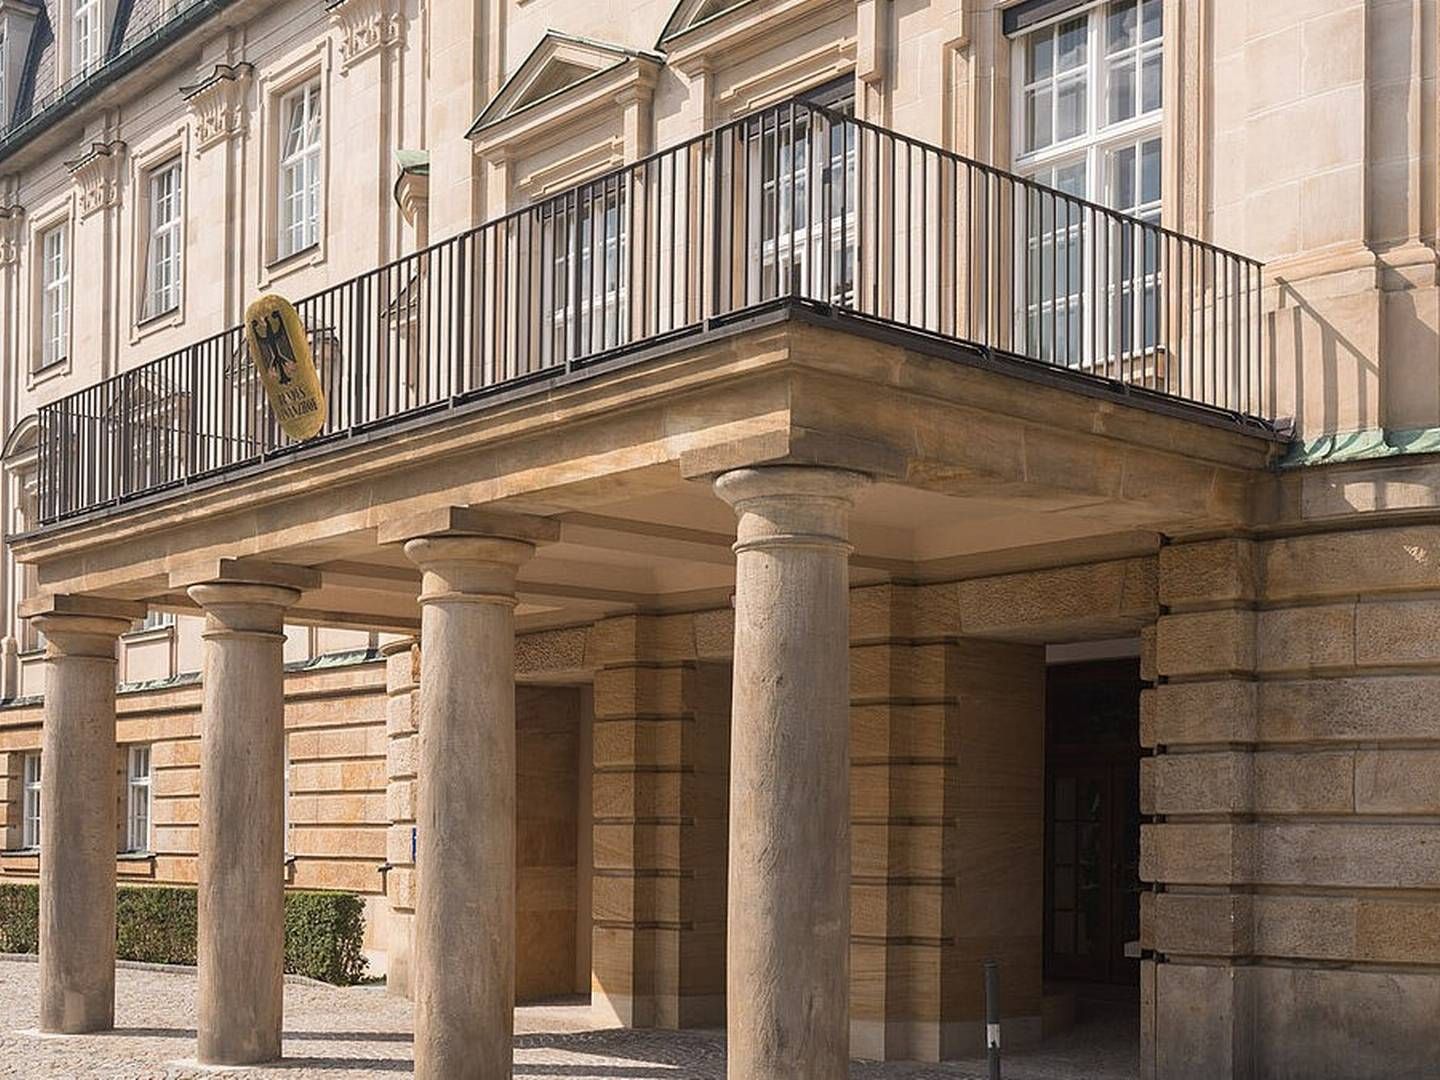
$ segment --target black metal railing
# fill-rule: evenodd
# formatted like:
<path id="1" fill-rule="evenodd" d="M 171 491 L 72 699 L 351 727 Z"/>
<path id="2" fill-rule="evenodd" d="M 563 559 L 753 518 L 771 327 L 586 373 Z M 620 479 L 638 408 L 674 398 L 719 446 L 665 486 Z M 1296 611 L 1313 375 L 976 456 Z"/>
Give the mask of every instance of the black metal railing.
<path id="1" fill-rule="evenodd" d="M 840 114 L 795 100 L 735 121 L 304 299 L 296 305 L 309 333 L 330 409 L 318 440 L 339 438 L 675 335 L 787 298 L 836 312 L 1079 372 L 1134 392 L 1180 399 L 1234 416 L 1262 418 L 1260 314 L 1261 266 L 1253 260 Z M 238 326 L 49 404 L 40 409 L 40 518 L 45 523 L 231 469 L 293 448 L 270 414 Z"/>

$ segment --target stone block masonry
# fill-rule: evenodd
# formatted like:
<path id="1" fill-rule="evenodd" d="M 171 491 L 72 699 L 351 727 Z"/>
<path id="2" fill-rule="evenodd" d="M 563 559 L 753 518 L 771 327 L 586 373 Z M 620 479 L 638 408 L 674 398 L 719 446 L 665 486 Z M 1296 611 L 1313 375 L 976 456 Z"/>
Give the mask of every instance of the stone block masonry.
<path id="1" fill-rule="evenodd" d="M 1373 529 L 1272 539 L 1226 539 L 1168 546 L 1160 556 L 1161 615 L 1149 652 L 1159 684 L 1144 692 L 1141 741 L 1156 753 L 1142 764 L 1142 875 L 1156 890 L 1142 898 L 1142 943 L 1154 956 L 1145 962 L 1142 1076 L 1171 1080 L 1291 1076 L 1333 1080 L 1435 1075 L 1440 1055 L 1440 937 L 1434 930 L 1440 895 L 1440 650 L 1435 633 L 1440 605 L 1440 526 Z"/>

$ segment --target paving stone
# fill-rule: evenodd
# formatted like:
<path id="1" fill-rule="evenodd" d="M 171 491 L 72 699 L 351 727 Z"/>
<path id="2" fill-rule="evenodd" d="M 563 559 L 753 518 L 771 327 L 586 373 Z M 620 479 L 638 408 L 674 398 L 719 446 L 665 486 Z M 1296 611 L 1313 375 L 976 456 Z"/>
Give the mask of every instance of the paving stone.
<path id="1" fill-rule="evenodd" d="M 31 962 L 0 957 L 0 1077 L 81 1080 L 211 1080 L 218 1077 L 240 1080 L 342 1080 L 409 1075 L 412 1070 L 411 1004 L 375 986 L 340 988 L 296 980 L 286 980 L 284 1066 L 226 1069 L 198 1068 L 194 1062 L 196 980 L 192 971 L 121 969 L 117 972 L 117 1031 L 99 1035 L 52 1037 L 36 1035 L 38 966 Z M 515 1014 L 515 1077 L 533 1080 L 725 1080 L 723 1032 L 596 1029 L 587 1005 L 573 999 L 560 1003 L 522 1006 Z M 1133 1080 L 1137 1075 L 1138 1010 L 1108 1007 L 1075 1030 L 1048 1041 L 1043 1050 L 1006 1054 L 1006 1080 Z M 857 1062 L 851 1066 L 851 1080 L 978 1080 L 986 1075 L 983 1059 L 933 1065 Z"/>

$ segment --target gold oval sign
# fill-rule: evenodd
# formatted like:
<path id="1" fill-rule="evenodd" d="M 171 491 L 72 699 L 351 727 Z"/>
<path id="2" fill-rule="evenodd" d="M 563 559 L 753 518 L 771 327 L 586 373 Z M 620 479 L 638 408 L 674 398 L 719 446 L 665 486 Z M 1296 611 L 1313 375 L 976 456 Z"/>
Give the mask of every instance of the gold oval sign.
<path id="1" fill-rule="evenodd" d="M 245 316 L 245 334 L 250 355 L 257 369 L 269 402 L 283 431 L 292 438 L 299 440 L 315 436 L 325 424 L 326 401 L 309 345 L 307 332 L 294 307 L 282 297 L 270 293 L 248 305 Z"/>

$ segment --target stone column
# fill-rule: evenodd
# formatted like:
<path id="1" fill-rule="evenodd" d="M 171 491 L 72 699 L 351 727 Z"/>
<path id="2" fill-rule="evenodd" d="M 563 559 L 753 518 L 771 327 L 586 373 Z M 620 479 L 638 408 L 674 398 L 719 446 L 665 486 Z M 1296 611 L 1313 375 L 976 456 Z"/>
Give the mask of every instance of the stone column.
<path id="1" fill-rule="evenodd" d="M 515 922 L 515 731 L 514 638 L 515 579 L 519 568 L 533 553 L 535 542 L 557 536 L 557 526 L 549 521 L 450 508 L 380 529 L 381 541 L 403 541 L 406 555 L 422 569 L 420 700 L 416 864 L 417 886 L 412 983 L 415 1006 L 415 1072 L 418 1080 L 492 1080 L 512 1073 Z"/>
<path id="2" fill-rule="evenodd" d="M 416 759 L 420 651 L 417 639 L 407 638 L 386 644 L 381 650 L 386 659 L 387 722 L 387 808 L 390 825 L 387 834 L 387 861 L 390 865 L 385 886 L 388 909 L 386 989 L 389 993 L 409 999 L 412 995 L 414 914 L 416 887 L 412 841 L 414 835 L 417 796 Z"/>
<path id="3" fill-rule="evenodd" d="M 39 939 L 41 1031 L 71 1034 L 107 1030 L 114 1025 L 116 796 L 115 761 L 116 731 L 115 704 L 117 638 L 144 614 L 144 605 L 80 597 L 44 596 L 24 605 L 22 613 L 35 618 L 47 641 L 41 768 L 40 893 Z"/>
<path id="4" fill-rule="evenodd" d="M 867 481 L 864 475 L 836 468 L 774 466 L 730 471 L 715 480 L 715 489 L 738 513 L 731 758 L 727 973 L 729 1076 L 738 1080 L 797 1080 L 845 1077 L 848 1073 L 848 956 L 850 921 L 848 583 L 847 519 L 853 492 Z"/>
<path id="5" fill-rule="evenodd" d="M 202 1064 L 241 1065 L 277 1059 L 281 1052 L 284 940 L 284 747 L 283 626 L 286 608 L 298 601 L 301 588 L 318 585 L 318 574 L 296 568 L 233 565 L 217 579 L 188 586 L 189 595 L 204 610 L 201 732 L 198 894 L 198 1058 Z"/>

